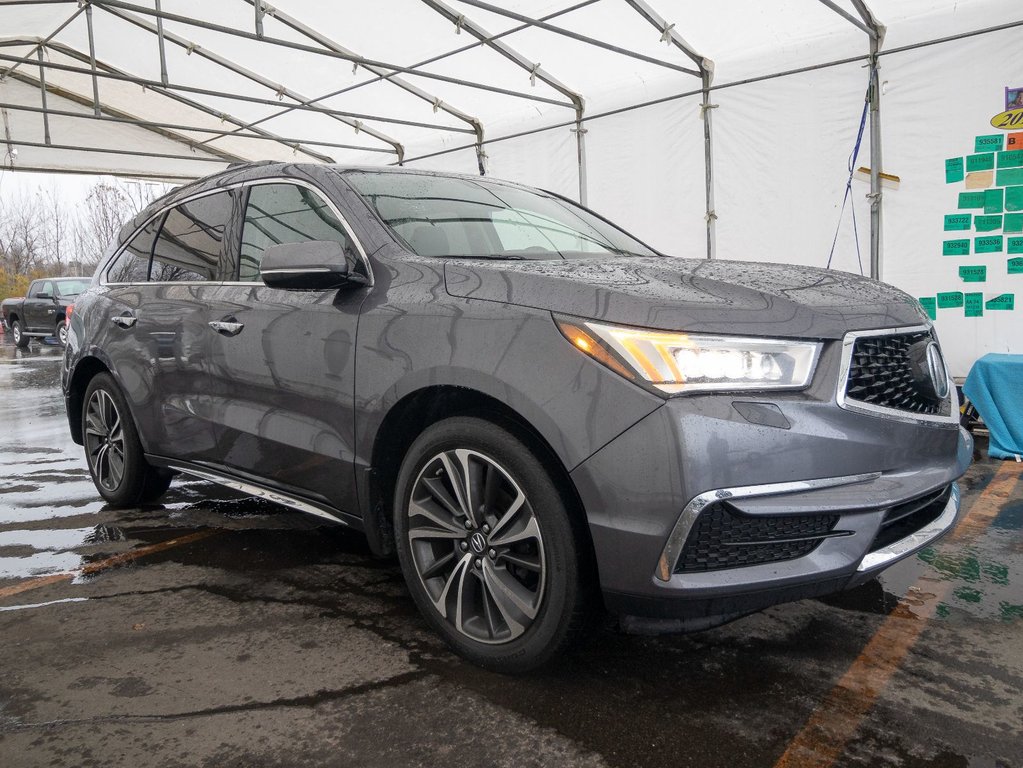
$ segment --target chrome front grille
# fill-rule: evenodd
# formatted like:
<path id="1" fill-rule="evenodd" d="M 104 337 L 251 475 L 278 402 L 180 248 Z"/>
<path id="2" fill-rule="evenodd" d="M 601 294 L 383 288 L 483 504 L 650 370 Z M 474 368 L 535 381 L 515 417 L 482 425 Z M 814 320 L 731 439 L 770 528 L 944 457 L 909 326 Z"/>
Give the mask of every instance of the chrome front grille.
<path id="1" fill-rule="evenodd" d="M 939 400 L 935 398 L 932 380 L 921 377 L 919 370 L 915 370 L 911 351 L 920 344 L 936 340 L 929 327 L 848 333 L 843 346 L 843 363 L 839 389 L 839 404 L 844 408 L 874 412 L 902 418 L 941 421 L 954 421 L 951 396 L 947 396 Z"/>

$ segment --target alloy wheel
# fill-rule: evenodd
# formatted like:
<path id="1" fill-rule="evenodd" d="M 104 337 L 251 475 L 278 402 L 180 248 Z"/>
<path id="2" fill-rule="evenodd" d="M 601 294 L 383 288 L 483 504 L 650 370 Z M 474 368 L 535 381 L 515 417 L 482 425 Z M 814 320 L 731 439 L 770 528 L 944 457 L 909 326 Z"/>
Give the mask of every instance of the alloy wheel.
<path id="1" fill-rule="evenodd" d="M 68 335 L 68 331 L 66 323 L 60 323 L 57 327 L 57 337 L 59 342 L 61 346 L 66 346 L 67 342 Z"/>
<path id="2" fill-rule="evenodd" d="M 120 485 L 125 471 L 125 454 L 124 435 L 120 415 L 110 394 L 102 389 L 96 389 L 92 394 L 86 407 L 85 434 L 86 450 L 90 468 L 97 482 L 105 489 L 114 493 Z"/>
<path id="3" fill-rule="evenodd" d="M 539 614 L 547 575 L 543 542 L 539 524 L 530 502 L 510 473 L 493 459 L 473 450 L 455 449 L 437 454 L 424 465 L 413 486 L 408 508 L 408 536 L 411 558 L 418 576 L 437 612 L 458 632 L 480 643 L 505 644 L 523 635 Z"/>

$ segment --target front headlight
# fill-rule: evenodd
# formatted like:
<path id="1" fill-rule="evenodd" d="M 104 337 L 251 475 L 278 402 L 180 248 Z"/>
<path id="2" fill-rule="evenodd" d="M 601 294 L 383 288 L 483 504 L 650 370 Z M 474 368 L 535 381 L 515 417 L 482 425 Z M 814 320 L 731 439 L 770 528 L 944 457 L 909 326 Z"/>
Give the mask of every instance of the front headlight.
<path id="1" fill-rule="evenodd" d="M 594 359 L 628 378 L 670 394 L 712 391 L 801 389 L 811 381 L 821 345 L 815 342 L 689 334 L 611 325 L 556 316 L 555 320 L 560 330 L 574 346 Z"/>

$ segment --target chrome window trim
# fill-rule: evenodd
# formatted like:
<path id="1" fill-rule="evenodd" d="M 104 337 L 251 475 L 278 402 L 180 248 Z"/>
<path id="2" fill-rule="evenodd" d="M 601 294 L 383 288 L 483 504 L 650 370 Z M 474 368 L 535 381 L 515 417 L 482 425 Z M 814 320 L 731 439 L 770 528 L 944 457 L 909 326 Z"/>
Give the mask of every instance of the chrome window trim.
<path id="1" fill-rule="evenodd" d="M 655 579 L 666 584 L 670 581 L 677 561 L 681 554 L 686 541 L 701 512 L 712 503 L 735 498 L 745 498 L 815 490 L 873 481 L 881 476 L 881 471 L 852 475 L 727 488 L 707 491 L 696 496 L 687 503 L 670 533 L 656 568 Z"/>
<path id="2" fill-rule="evenodd" d="M 868 553 L 856 568 L 858 572 L 870 570 L 887 564 L 931 543 L 950 529 L 954 524 L 959 512 L 961 495 L 958 483 L 953 482 L 949 499 L 940 516 L 931 523 L 906 537 L 874 552 Z"/>
<path id="3" fill-rule="evenodd" d="M 245 187 L 283 183 L 304 187 L 318 194 L 341 223 L 346 234 L 351 240 L 365 268 L 367 276 L 366 286 L 371 287 L 374 283 L 374 276 L 368 256 L 361 242 L 356 236 L 348 220 L 323 189 L 312 183 L 302 179 L 274 176 L 248 180 L 220 186 L 181 198 L 161 208 L 150 216 L 135 229 L 105 262 L 101 271 L 100 284 L 104 286 L 168 285 L 234 285 L 259 286 L 263 284 L 258 281 L 176 281 L 112 282 L 107 280 L 108 270 L 131 241 L 151 222 L 177 206 L 218 193 Z"/>
<path id="4" fill-rule="evenodd" d="M 839 407 L 850 411 L 903 422 L 958 425 L 959 421 L 958 409 L 951 400 L 956 389 L 946 363 L 945 370 L 949 393 L 946 400 L 949 410 L 949 414 L 916 414 L 906 411 L 864 403 L 846 398 L 846 391 L 854 346 L 858 338 L 924 332 L 932 332 L 932 325 L 919 325 L 902 327 L 848 332 L 843 338 L 841 360 L 836 391 L 836 402 Z"/>

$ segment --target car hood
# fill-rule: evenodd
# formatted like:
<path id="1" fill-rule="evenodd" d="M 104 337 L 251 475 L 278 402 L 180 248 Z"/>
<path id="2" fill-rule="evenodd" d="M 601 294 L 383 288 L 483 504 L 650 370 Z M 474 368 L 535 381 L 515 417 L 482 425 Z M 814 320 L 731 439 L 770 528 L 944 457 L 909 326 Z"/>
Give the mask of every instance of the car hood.
<path id="1" fill-rule="evenodd" d="M 652 257 L 612 257 L 569 260 L 520 261 L 452 260 L 445 265 L 446 288 L 452 296 L 506 303 L 632 326 L 708 333 L 801 338 L 840 339 L 847 331 L 926 324 L 927 318 L 911 296 L 889 285 L 845 272 L 782 264 Z"/>

